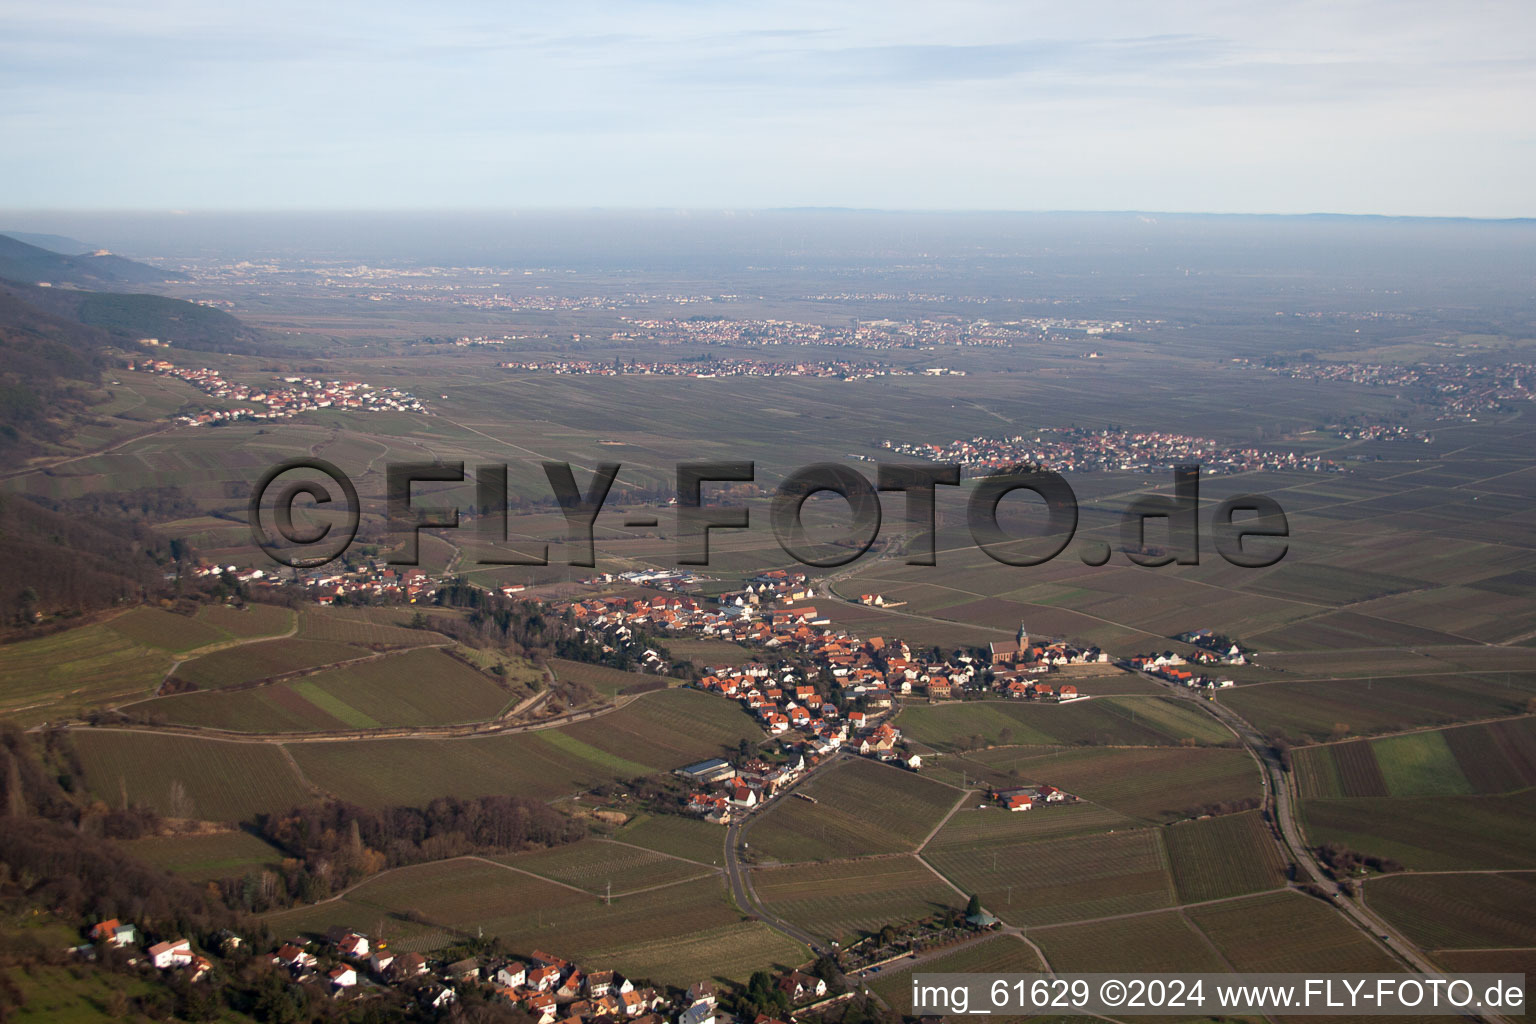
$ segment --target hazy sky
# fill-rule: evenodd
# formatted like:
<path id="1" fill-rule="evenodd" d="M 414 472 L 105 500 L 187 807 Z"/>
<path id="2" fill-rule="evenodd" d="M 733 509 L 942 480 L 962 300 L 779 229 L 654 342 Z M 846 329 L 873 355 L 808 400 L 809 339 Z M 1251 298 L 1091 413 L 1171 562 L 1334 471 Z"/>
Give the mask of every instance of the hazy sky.
<path id="1" fill-rule="evenodd" d="M 412 3 L 0 0 L 0 207 L 137 209 L 840 206 L 943 209 L 1109 209 L 1536 216 L 1536 2 L 1100 2 L 664 2 Z"/>

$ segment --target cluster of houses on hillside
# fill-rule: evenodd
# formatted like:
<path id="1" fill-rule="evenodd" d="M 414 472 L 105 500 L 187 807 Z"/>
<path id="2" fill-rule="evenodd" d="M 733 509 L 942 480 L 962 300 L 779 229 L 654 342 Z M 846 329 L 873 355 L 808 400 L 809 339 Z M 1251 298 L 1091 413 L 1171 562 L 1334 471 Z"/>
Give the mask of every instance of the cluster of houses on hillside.
<path id="1" fill-rule="evenodd" d="M 587 970 L 572 961 L 537 949 L 525 958 L 505 958 L 487 964 L 473 958 L 450 962 L 430 960 L 420 952 L 395 953 L 362 933 L 341 927 L 333 929 L 322 943 L 289 940 L 269 955 L 271 964 L 286 971 L 296 984 L 321 986 L 328 995 L 341 998 L 365 989 L 398 988 L 429 1009 L 444 1009 L 454 1004 L 465 987 L 478 986 L 494 997 L 527 1013 L 538 1024 L 716 1024 L 718 1013 L 715 990 L 709 982 L 694 983 L 681 1000 L 673 1000 L 653 988 L 637 986 L 613 970 Z M 190 939 L 178 937 L 157 942 L 130 960 L 198 982 L 215 970 L 212 960 L 193 949 Z M 92 958 L 98 946 L 134 950 L 141 940 L 135 926 L 112 919 L 98 922 L 87 931 L 90 942 L 71 951 Z M 828 992 L 825 980 L 798 970 L 784 971 L 773 982 L 793 1005 L 822 997 Z M 244 946 L 244 939 L 226 930 L 217 937 L 222 955 L 233 955 Z M 783 1024 L 760 1016 L 753 1024 Z"/>
<path id="2" fill-rule="evenodd" d="M 363 594 L 376 598 L 397 598 L 412 603 L 429 600 L 437 590 L 439 583 L 418 568 L 394 568 L 378 559 L 353 569 L 338 568 L 335 564 L 300 576 L 299 582 L 321 606 L 331 605 L 341 596 Z M 215 578 L 223 576 L 237 583 L 256 587 L 281 585 L 290 582 L 288 578 L 277 571 L 258 568 L 244 568 L 233 565 L 205 564 L 194 570 L 193 575 L 199 578 Z"/>
<path id="3" fill-rule="evenodd" d="M 193 950 L 190 940 L 182 937 L 172 937 L 154 943 L 142 949 L 143 956 L 130 955 L 129 964 L 144 963 L 163 972 L 180 974 L 195 982 L 204 979 L 213 969 L 213 963 L 205 956 Z M 115 918 L 99 921 L 88 930 L 89 943 L 68 951 L 82 957 L 93 958 L 98 945 L 117 950 L 134 950 L 140 948 L 141 938 L 136 926 Z M 226 930 L 217 937 L 226 956 L 240 948 L 245 940 Z"/>
<path id="4" fill-rule="evenodd" d="M 1172 650 L 1159 653 L 1132 656 L 1127 663 L 1134 670 L 1158 678 L 1194 689 L 1214 690 L 1233 686 L 1234 682 L 1230 678 L 1209 676 L 1184 667 L 1190 662 Z"/>
<path id="5" fill-rule="evenodd" d="M 539 1024 L 590 1024 L 597 1021 L 631 1021 L 635 1024 L 663 1024 L 669 1018 L 670 1000 L 652 988 L 641 988 L 610 970 L 587 971 L 573 961 L 537 949 L 525 959 L 509 958 L 485 964 L 473 957 L 453 962 L 433 962 L 419 952 L 395 953 L 382 944 L 374 945 L 365 934 L 339 927 L 316 949 L 298 940 L 285 943 L 272 956 L 272 963 L 288 970 L 299 983 L 324 984 L 332 994 L 341 995 L 365 985 L 407 988 L 421 1004 L 438 1010 L 456 1002 L 461 989 L 478 985 L 503 1002 L 526 1012 Z"/>
<path id="6" fill-rule="evenodd" d="M 716 1024 L 718 1012 L 715 989 L 710 982 L 697 982 L 677 1001 L 651 987 L 641 987 L 613 970 L 587 970 L 574 961 L 537 949 L 525 958 L 507 958 L 485 963 L 473 957 L 449 963 L 431 961 L 417 951 L 396 955 L 384 946 L 375 946 L 361 933 L 340 928 L 333 930 L 317 953 L 298 941 L 286 943 L 272 955 L 273 963 L 289 970 L 296 980 L 324 983 L 333 994 L 340 995 L 366 984 L 403 987 L 425 1006 L 439 1010 L 454 1003 L 466 987 L 478 987 L 494 998 L 525 1012 L 538 1024 Z M 824 996 L 827 990 L 824 980 L 795 969 L 781 973 L 773 983 L 793 1004 Z M 761 1018 L 754 1024 L 781 1024 Z"/>
<path id="7" fill-rule="evenodd" d="M 416 396 L 397 388 L 371 385 L 356 381 L 328 381 L 290 376 L 276 379 L 272 386 L 264 387 L 225 380 L 218 370 L 178 367 L 164 359 L 147 359 L 131 364 L 131 369 L 177 378 L 226 403 L 250 403 L 215 409 L 206 409 L 196 414 L 177 417 L 176 421 L 185 425 L 209 424 L 239 419 L 284 420 L 304 412 L 328 409 L 367 412 L 393 411 L 425 414 L 429 411 Z"/>

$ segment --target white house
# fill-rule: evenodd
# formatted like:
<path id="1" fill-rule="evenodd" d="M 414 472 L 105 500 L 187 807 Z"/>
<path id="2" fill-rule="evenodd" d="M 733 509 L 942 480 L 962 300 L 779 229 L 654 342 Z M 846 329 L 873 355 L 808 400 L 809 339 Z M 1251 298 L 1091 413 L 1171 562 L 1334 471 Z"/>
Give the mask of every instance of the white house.
<path id="1" fill-rule="evenodd" d="M 165 969 L 177 966 L 184 966 L 193 962 L 193 956 L 188 939 L 176 939 L 155 944 L 148 949 L 152 963 L 156 968 Z"/>
<path id="2" fill-rule="evenodd" d="M 355 932 L 350 932 L 337 943 L 337 947 L 340 954 L 347 957 L 360 960 L 368 957 L 370 950 L 369 940 L 365 936 Z"/>

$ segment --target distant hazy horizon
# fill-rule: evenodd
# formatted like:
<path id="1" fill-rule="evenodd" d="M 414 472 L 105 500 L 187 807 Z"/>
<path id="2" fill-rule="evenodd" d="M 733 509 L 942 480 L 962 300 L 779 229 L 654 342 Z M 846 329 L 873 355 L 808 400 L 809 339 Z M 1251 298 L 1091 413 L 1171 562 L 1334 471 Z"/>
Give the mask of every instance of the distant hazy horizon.
<path id="1" fill-rule="evenodd" d="M 913 1 L 702 4 L 684 0 L 537 5 L 358 3 L 235 6 L 153 0 L 127 8 L 10 0 L 0 3 L 0 197 L 22 209 L 415 209 L 424 207 L 791 208 L 798 206 L 945 210 L 1170 210 L 1499 217 L 1535 216 L 1536 4 L 1491 0 L 1448 5 L 1377 0 L 1296 0 L 1260 6 L 1189 0 L 1152 5 L 1110 0 L 1073 5 L 964 0 L 938 7 Z"/>

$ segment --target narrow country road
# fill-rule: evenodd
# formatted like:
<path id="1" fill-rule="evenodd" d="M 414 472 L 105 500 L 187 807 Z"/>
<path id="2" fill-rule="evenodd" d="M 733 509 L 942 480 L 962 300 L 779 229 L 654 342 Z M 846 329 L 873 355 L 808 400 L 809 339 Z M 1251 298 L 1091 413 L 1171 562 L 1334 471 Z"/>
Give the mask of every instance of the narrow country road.
<path id="1" fill-rule="evenodd" d="M 1436 976 L 1444 973 L 1411 941 L 1396 928 L 1359 902 L 1347 896 L 1317 860 L 1305 841 L 1297 816 L 1293 774 L 1285 769 L 1278 754 L 1247 720 L 1217 701 L 1207 701 L 1187 688 L 1144 673 L 1136 673 L 1172 692 L 1174 696 L 1202 708 L 1233 732 L 1263 767 L 1267 801 L 1293 860 L 1310 878 L 1313 883 L 1331 896 L 1333 905 L 1388 953 L 1420 974 Z M 1493 1022 L 1502 1022 L 1506 1019 L 1494 1014 L 1468 1015 Z"/>

